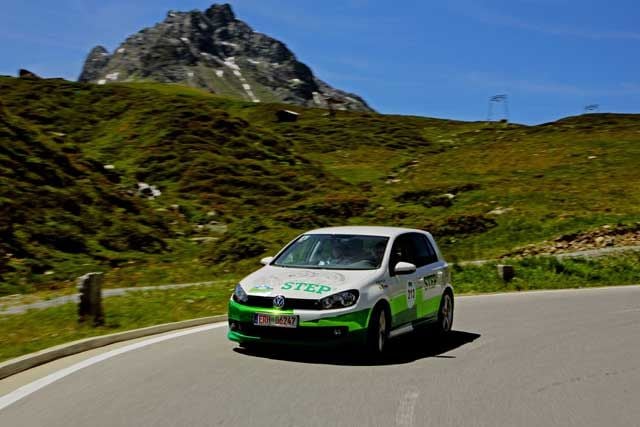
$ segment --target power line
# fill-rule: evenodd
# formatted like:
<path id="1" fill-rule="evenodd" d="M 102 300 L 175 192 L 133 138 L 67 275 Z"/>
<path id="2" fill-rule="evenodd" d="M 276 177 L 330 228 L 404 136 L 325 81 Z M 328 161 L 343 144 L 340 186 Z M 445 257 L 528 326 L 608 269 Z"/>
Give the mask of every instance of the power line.
<path id="1" fill-rule="evenodd" d="M 502 108 L 502 120 L 508 121 L 509 119 L 508 94 L 500 94 L 489 97 L 487 121 L 489 122 L 494 121 L 494 105 L 497 109 L 501 104 Z"/>

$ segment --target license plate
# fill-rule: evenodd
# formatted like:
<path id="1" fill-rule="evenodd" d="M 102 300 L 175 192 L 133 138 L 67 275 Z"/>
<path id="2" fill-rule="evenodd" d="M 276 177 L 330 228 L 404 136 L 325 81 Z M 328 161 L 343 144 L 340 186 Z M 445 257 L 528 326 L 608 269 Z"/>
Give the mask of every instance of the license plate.
<path id="1" fill-rule="evenodd" d="M 259 326 L 269 326 L 289 328 L 296 328 L 298 325 L 298 321 L 299 317 L 295 315 L 276 315 L 257 313 L 254 317 L 254 325 Z"/>

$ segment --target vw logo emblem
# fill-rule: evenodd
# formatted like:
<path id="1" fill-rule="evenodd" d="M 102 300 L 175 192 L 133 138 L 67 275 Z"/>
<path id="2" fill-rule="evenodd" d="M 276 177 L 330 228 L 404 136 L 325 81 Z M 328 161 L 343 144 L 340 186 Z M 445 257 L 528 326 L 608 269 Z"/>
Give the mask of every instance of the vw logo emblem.
<path id="1" fill-rule="evenodd" d="M 273 300 L 273 307 L 276 308 L 283 308 L 285 304 L 285 297 L 281 295 L 277 295 Z"/>

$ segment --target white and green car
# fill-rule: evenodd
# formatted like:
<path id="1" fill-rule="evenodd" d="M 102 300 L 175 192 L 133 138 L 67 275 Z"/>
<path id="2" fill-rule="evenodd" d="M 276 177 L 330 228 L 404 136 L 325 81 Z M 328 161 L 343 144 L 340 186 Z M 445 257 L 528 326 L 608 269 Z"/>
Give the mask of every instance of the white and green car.
<path id="1" fill-rule="evenodd" d="M 388 227 L 361 227 L 351 226 L 320 229 L 301 234 L 275 256 L 263 259 L 264 267 L 246 277 L 237 285 L 229 303 L 229 339 L 239 342 L 241 346 L 249 346 L 255 343 L 302 344 L 334 344 L 350 341 L 361 342 L 373 354 L 384 352 L 388 338 L 412 331 L 417 327 L 432 324 L 441 332 L 450 332 L 453 320 L 454 296 L 448 264 L 444 260 L 432 236 L 421 230 Z"/>

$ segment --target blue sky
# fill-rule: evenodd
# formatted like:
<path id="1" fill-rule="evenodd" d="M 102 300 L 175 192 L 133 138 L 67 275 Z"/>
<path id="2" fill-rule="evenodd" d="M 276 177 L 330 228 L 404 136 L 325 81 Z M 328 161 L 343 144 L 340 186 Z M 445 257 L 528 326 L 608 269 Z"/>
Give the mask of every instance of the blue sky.
<path id="1" fill-rule="evenodd" d="M 601 111 L 640 113 L 640 3 L 632 0 L 597 1 L 593 0 L 408 0 L 398 1 L 349 0 L 231 0 L 236 15 L 257 30 L 284 41 L 318 76 L 336 87 L 358 93 L 380 112 L 471 120 L 486 120 L 489 96 L 508 93 L 511 120 L 522 123 L 539 123 L 581 113 L 585 105 L 598 103 Z M 164 18 L 168 10 L 205 9 L 214 2 L 197 0 L 56 0 L 1 0 L 0 31 L 0 74 L 15 75 L 18 68 L 28 68 L 44 76 L 59 76 L 76 80 L 85 56 L 94 45 L 101 44 L 112 50 L 129 35 Z"/>

